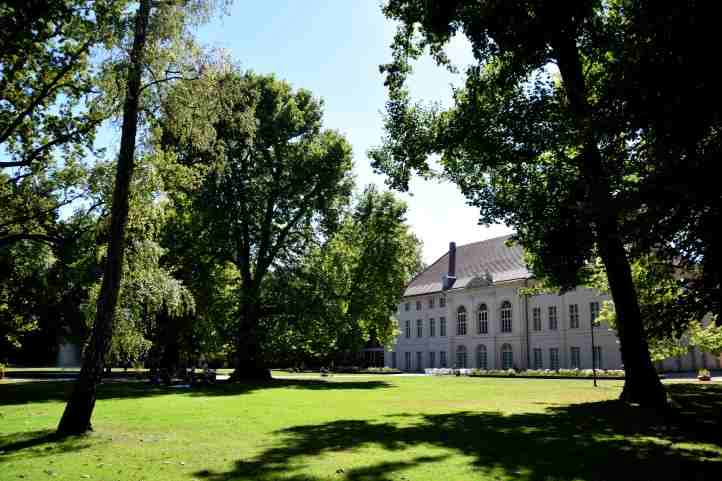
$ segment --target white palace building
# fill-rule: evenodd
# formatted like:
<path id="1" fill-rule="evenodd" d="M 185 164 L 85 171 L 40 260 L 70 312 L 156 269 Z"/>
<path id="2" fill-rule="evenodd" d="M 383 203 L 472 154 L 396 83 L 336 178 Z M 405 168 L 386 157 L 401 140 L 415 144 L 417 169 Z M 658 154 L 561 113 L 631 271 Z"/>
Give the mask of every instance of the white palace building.
<path id="1" fill-rule="evenodd" d="M 400 334 L 391 350 L 384 353 L 384 365 L 408 371 L 420 371 L 426 368 L 534 369 L 590 369 L 594 366 L 603 369 L 623 369 L 617 335 L 605 323 L 597 324 L 592 328 L 592 321 L 598 315 L 602 302 L 611 298 L 592 289 L 581 287 L 562 295 L 547 294 L 528 296 L 522 295 L 521 288 L 531 285 L 532 277 L 523 260 L 523 249 L 517 244 L 507 245 L 509 235 L 457 247 L 453 242 L 447 253 L 414 278 L 407 287 L 396 314 L 400 330 Z M 684 358 L 666 360 L 656 366 L 661 370 L 680 370 L 702 367 L 719 368 L 720 359 L 708 354 L 691 352 Z"/>

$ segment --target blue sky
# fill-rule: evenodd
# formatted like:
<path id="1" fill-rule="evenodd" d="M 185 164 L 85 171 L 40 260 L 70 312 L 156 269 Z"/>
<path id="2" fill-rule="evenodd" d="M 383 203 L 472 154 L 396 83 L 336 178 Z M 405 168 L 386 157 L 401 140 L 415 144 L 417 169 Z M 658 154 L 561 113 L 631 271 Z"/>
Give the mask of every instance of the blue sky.
<path id="1" fill-rule="evenodd" d="M 226 49 L 242 67 L 261 73 L 274 73 L 298 88 L 307 88 L 324 101 L 324 126 L 345 133 L 353 148 L 358 187 L 371 183 L 384 186 L 384 177 L 373 173 L 366 153 L 369 148 L 379 144 L 382 134 L 382 113 L 387 94 L 377 65 L 390 61 L 390 43 L 396 27 L 382 15 L 379 2 L 372 0 L 268 0 L 261 2 L 235 2 L 227 16 L 214 19 L 199 30 L 199 39 L 205 44 Z M 423 258 L 428 264 L 447 251 L 449 241 L 464 244 L 508 233 L 510 229 L 504 226 L 477 226 L 478 213 L 476 209 L 466 205 L 465 199 L 453 184 L 416 179 L 411 184 L 410 195 L 402 195 L 409 205 L 408 220 L 414 232 L 424 243 Z M 449 105 L 452 84 L 460 84 L 462 78 L 436 66 L 430 58 L 417 63 L 410 85 L 414 97 Z M 453 61 L 463 67 L 473 60 L 465 39 L 457 38 L 447 51 Z"/>

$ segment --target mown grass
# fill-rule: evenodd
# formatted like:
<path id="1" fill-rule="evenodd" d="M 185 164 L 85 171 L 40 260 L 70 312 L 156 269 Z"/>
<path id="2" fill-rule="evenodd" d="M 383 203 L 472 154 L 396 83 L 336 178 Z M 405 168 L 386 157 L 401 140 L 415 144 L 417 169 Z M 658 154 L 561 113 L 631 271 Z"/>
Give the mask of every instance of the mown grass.
<path id="1" fill-rule="evenodd" d="M 52 434 L 62 411 L 67 382 L 0 383 L 0 480 L 98 480 L 102 481 L 185 480 L 229 481 L 234 480 L 507 480 L 673 480 L 722 479 L 722 384 L 677 384 L 668 386 L 679 407 L 675 414 L 666 416 L 615 403 L 622 383 L 604 380 L 596 389 L 586 380 L 484 379 L 447 377 L 336 376 L 322 380 L 278 379 L 267 385 L 221 385 L 188 389 L 152 387 L 143 382 L 112 382 L 101 386 L 92 435 L 57 441 Z"/>

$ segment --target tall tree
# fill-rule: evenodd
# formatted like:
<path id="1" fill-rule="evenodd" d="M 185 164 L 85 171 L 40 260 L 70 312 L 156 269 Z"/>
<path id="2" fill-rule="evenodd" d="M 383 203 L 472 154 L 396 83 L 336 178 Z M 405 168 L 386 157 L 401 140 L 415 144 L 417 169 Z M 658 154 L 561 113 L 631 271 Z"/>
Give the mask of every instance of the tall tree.
<path id="1" fill-rule="evenodd" d="M 97 303 L 97 311 L 89 345 L 86 349 L 79 379 L 74 388 L 58 427 L 58 434 L 65 435 L 83 433 L 91 429 L 91 420 L 96 398 L 97 386 L 101 380 L 105 357 L 110 346 L 113 328 L 113 323 L 120 287 L 125 241 L 125 230 L 128 214 L 130 184 L 134 169 L 136 137 L 138 122 L 139 99 L 141 91 L 142 72 L 145 60 L 147 32 L 151 8 L 151 0 L 140 0 L 139 7 L 135 17 L 135 26 L 132 48 L 128 64 L 127 88 L 123 110 L 123 121 L 111 215 L 110 231 L 102 284 Z"/>
<path id="2" fill-rule="evenodd" d="M 231 379 L 270 379 L 261 348 L 259 325 L 263 284 L 269 272 L 280 266 L 296 263 L 321 236 L 332 229 L 351 192 L 351 147 L 339 133 L 321 129 L 321 102 L 305 90 L 293 91 L 289 84 L 273 77 L 238 73 L 231 68 L 219 75 L 214 87 L 215 111 L 210 118 L 215 138 L 203 148 L 182 134 L 177 140 L 166 139 L 167 145 L 175 145 L 181 163 L 198 166 L 207 172 L 194 199 L 207 233 L 204 237 L 219 264 L 226 262 L 233 264 L 239 272 L 240 311 L 235 336 L 235 370 Z"/>
<path id="3" fill-rule="evenodd" d="M 401 23 L 394 42 L 394 62 L 382 67 L 390 93 L 384 146 L 371 152 L 377 168 L 389 174 L 395 186 L 407 189 L 410 172 L 432 173 L 426 157 L 440 153 L 444 174 L 457 183 L 472 203 L 481 209 L 481 222 L 504 222 L 517 228 L 517 240 L 535 255 L 534 272 L 552 279 L 565 290 L 579 283 L 584 264 L 598 254 L 602 259 L 615 305 L 626 379 L 621 399 L 652 406 L 666 405 L 666 394 L 654 370 L 645 338 L 627 250 L 640 233 L 638 220 L 652 197 L 642 200 L 640 194 L 655 182 L 655 166 L 638 154 L 654 143 L 651 137 L 640 136 L 640 123 L 631 126 L 625 115 L 629 110 L 629 99 L 620 93 L 640 77 L 625 78 L 617 74 L 616 64 L 623 59 L 624 48 L 632 45 L 650 59 L 659 43 L 637 43 L 626 27 L 629 23 L 649 21 L 644 15 L 636 16 L 645 1 L 579 1 L 572 4 L 535 1 L 470 1 L 428 2 L 424 0 L 390 0 L 383 9 L 387 16 Z M 467 69 L 465 87 L 454 91 L 455 106 L 447 111 L 412 103 L 403 82 L 411 70 L 410 59 L 417 58 L 428 48 L 440 64 L 450 66 L 443 47 L 456 33 L 468 37 L 478 64 Z M 657 120 L 676 115 L 673 108 Z M 646 87 L 654 85 L 655 79 L 645 78 Z"/>
<path id="4" fill-rule="evenodd" d="M 130 10 L 129 25 L 133 25 L 132 31 L 121 37 L 115 50 L 109 58 L 105 65 L 105 86 L 120 85 L 119 96 L 123 99 L 120 147 L 117 163 L 105 264 L 102 282 L 96 306 L 96 314 L 90 341 L 85 350 L 81 372 L 60 422 L 57 432 L 62 435 L 82 433 L 91 429 L 91 418 L 95 403 L 97 386 L 101 379 L 105 359 L 111 344 L 113 324 L 121 283 L 124 253 L 126 245 L 125 233 L 129 208 L 130 187 L 135 165 L 136 139 L 139 130 L 141 109 L 157 103 L 165 83 L 186 78 L 183 58 L 192 57 L 196 49 L 188 29 L 189 25 L 204 20 L 210 11 L 211 2 L 200 0 L 171 0 L 163 2 L 139 0 L 136 9 Z M 125 58 L 126 47 L 130 51 Z"/>

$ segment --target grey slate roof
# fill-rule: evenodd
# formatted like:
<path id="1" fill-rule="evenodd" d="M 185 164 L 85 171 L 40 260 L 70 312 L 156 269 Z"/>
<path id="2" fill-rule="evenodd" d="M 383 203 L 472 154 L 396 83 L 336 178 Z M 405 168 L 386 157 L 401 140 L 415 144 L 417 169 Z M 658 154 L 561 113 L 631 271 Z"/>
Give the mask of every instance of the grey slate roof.
<path id="1" fill-rule="evenodd" d="M 456 281 L 451 288 L 456 289 L 465 287 L 471 283 L 483 283 L 484 276 L 488 272 L 491 276 L 494 283 L 530 278 L 531 274 L 523 260 L 523 248 L 517 244 L 508 247 L 505 242 L 512 236 L 508 235 L 456 247 Z M 412 296 L 442 291 L 442 277 L 448 273 L 448 260 L 449 256 L 448 252 L 413 279 L 406 289 L 404 296 Z"/>

